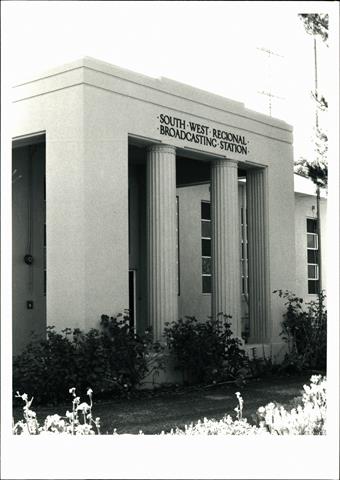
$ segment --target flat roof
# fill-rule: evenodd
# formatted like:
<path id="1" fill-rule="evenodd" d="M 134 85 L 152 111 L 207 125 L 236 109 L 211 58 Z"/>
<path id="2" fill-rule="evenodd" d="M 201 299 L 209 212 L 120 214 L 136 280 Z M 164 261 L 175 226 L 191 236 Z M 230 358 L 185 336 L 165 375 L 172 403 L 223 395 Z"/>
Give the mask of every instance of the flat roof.
<path id="1" fill-rule="evenodd" d="M 294 192 L 298 194 L 316 196 L 316 187 L 312 180 L 299 174 L 294 173 Z M 321 188 L 320 191 L 320 197 L 323 198 L 327 198 L 327 194 L 326 190 Z"/>
<path id="2" fill-rule="evenodd" d="M 20 100 L 27 90 L 27 88 L 37 82 L 59 76 L 67 72 L 83 69 L 96 72 L 122 80 L 149 88 L 167 94 L 220 110 L 242 117 L 289 132 L 293 132 L 293 127 L 282 120 L 257 112 L 253 110 L 247 109 L 243 103 L 182 83 L 165 77 L 155 78 L 148 76 L 87 56 L 82 58 L 56 67 L 30 77 L 24 81 L 17 83 L 14 87 L 16 94 L 16 99 Z"/>

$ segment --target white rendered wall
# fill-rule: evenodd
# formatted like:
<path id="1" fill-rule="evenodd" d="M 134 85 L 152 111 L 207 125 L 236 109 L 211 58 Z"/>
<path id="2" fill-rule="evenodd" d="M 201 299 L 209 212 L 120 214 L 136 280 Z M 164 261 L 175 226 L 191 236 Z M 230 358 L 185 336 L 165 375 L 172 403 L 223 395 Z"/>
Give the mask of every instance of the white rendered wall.
<path id="1" fill-rule="evenodd" d="M 128 270 L 129 266 L 128 251 L 128 132 L 117 124 L 117 113 L 109 103 L 102 103 L 85 86 L 84 113 L 84 164 L 85 172 L 84 199 L 85 215 L 86 275 L 85 291 L 88 292 L 86 300 L 86 328 L 91 327 L 100 313 L 111 314 L 116 314 L 128 308 Z"/>
<path id="2" fill-rule="evenodd" d="M 47 325 L 55 325 L 60 329 L 67 327 L 78 327 L 82 329 L 98 325 L 101 313 L 118 313 L 128 306 L 127 185 L 127 137 L 115 136 L 115 128 L 105 116 L 98 114 L 104 108 L 85 101 L 84 86 L 75 86 L 18 102 L 14 107 L 14 137 L 46 131 L 46 211 L 47 235 Z"/>
<path id="3" fill-rule="evenodd" d="M 83 155 L 83 103 L 82 87 L 73 87 L 48 94 L 26 99 L 14 104 L 14 137 L 32 134 L 36 132 L 46 132 L 46 207 L 47 241 L 47 325 L 55 325 L 60 329 L 68 326 L 83 328 L 85 316 L 84 287 L 85 278 L 84 269 L 85 244 L 84 240 L 84 184 L 82 159 Z"/>
<path id="4" fill-rule="evenodd" d="M 282 344 L 282 339 L 280 335 L 282 316 L 284 309 L 282 301 L 272 291 L 279 289 L 295 290 L 295 235 L 293 217 L 294 219 L 294 197 L 293 164 L 291 147 L 279 142 L 269 142 L 265 145 L 268 150 L 267 154 L 271 159 L 270 166 L 268 169 L 268 226 L 269 248 L 269 275 L 271 306 L 269 313 L 269 318 L 272 330 L 270 335 L 272 343 Z"/>

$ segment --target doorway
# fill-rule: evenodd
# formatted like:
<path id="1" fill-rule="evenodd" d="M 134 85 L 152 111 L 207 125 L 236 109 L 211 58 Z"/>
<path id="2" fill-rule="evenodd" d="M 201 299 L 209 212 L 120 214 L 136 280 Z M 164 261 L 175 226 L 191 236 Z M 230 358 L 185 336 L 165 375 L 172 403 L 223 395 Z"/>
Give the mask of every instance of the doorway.
<path id="1" fill-rule="evenodd" d="M 46 334 L 46 213 L 45 162 L 45 136 L 35 138 L 29 138 L 25 141 L 19 140 L 13 142 L 12 157 L 12 291 L 12 309 L 13 355 L 20 353 L 31 339 L 31 332 L 42 337 Z"/>

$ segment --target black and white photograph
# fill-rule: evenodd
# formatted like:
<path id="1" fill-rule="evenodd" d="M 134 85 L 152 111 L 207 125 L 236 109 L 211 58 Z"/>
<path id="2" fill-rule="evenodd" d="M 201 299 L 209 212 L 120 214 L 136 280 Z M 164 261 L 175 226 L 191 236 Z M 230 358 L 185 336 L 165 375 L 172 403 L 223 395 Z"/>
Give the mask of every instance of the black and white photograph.
<path id="1" fill-rule="evenodd" d="M 1 355 L 1 477 L 7 479 L 219 478 L 336 479 L 339 467 L 339 2 L 135 1 L 3 1 L 1 7 Z"/>

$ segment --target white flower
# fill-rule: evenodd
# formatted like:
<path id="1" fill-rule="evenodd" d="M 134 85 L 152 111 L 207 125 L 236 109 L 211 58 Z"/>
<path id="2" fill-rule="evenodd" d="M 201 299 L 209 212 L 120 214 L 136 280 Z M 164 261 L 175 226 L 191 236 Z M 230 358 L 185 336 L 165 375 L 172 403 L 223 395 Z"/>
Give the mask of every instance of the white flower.
<path id="1" fill-rule="evenodd" d="M 84 402 L 80 404 L 79 404 L 77 408 L 77 410 L 82 410 L 80 411 L 86 412 L 90 410 L 90 406 L 85 402 Z"/>
<path id="2" fill-rule="evenodd" d="M 36 416 L 36 412 L 32 411 L 33 410 L 26 409 L 26 412 L 28 416 L 35 418 Z"/>
<path id="3" fill-rule="evenodd" d="M 55 415 L 48 415 L 45 420 L 45 422 L 44 429 L 47 430 L 53 426 L 58 426 L 59 423 L 61 418 L 58 414 L 53 414 Z"/>

